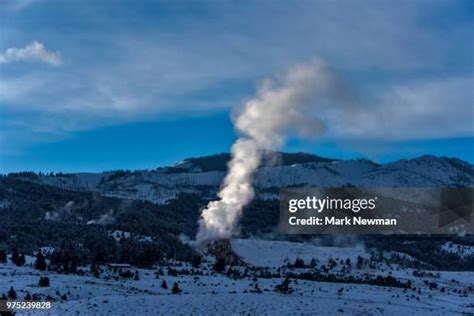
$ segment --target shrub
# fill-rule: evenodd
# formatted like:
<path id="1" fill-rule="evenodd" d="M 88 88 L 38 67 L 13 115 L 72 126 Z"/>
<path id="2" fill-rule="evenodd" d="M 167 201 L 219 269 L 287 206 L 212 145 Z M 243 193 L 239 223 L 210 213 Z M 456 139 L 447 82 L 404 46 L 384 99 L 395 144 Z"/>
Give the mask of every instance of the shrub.
<path id="1" fill-rule="evenodd" d="M 225 269 L 226 263 L 224 258 L 220 257 L 215 262 L 213 266 L 213 270 L 220 273 L 221 271 L 222 273 Z"/>
<path id="2" fill-rule="evenodd" d="M 50 285 L 50 281 L 48 277 L 40 277 L 38 284 L 41 287 L 49 287 Z"/>
<path id="3" fill-rule="evenodd" d="M 295 290 L 289 286 L 290 284 L 290 279 L 286 278 L 281 282 L 283 283 L 280 284 L 275 286 L 275 291 L 279 292 L 283 294 L 289 294 L 293 292 Z"/>
<path id="4" fill-rule="evenodd" d="M 179 287 L 178 283 L 176 282 L 174 282 L 173 287 L 171 291 L 172 294 L 178 294 L 182 292 L 182 291 Z"/>

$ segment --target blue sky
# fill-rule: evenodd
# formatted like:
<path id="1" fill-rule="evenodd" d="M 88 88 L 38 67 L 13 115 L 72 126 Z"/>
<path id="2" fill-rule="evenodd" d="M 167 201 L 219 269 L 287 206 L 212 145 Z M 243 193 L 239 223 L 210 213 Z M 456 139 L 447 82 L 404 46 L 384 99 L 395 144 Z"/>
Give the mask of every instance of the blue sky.
<path id="1" fill-rule="evenodd" d="M 316 58 L 324 59 L 343 79 L 359 104 L 384 119 L 374 125 L 353 133 L 350 117 L 328 122 L 329 132 L 314 139 L 291 139 L 284 150 L 307 151 L 324 156 L 343 158 L 365 157 L 381 162 L 427 154 L 454 156 L 474 162 L 473 68 L 474 2 L 457 0 L 360 1 L 108 1 L 0 0 L 0 172 L 25 170 L 46 171 L 88 171 L 153 168 L 189 157 L 228 151 L 236 136 L 230 118 L 232 112 L 253 96 L 264 79 L 277 77 L 294 65 Z"/>

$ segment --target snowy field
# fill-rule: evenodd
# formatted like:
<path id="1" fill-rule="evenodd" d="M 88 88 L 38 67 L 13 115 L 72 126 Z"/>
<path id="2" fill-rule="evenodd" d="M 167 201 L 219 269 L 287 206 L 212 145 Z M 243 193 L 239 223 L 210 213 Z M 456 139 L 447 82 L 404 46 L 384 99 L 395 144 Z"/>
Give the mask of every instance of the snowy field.
<path id="1" fill-rule="evenodd" d="M 99 278 L 93 276 L 85 266 L 86 275 L 69 275 L 34 270 L 31 265 L 32 258 L 27 258 L 27 266 L 17 267 L 10 262 L 0 265 L 0 293 L 6 293 L 13 286 L 20 300 L 27 294 L 37 294 L 44 300 L 48 295 L 55 300 L 53 309 L 48 312 L 21 312 L 20 315 L 214 315 L 406 315 L 468 315 L 474 313 L 474 272 L 440 272 L 439 276 L 433 276 L 439 271 L 434 271 L 432 276 L 414 277 L 412 269 L 404 269 L 394 265 L 385 269 L 365 267 L 360 269 L 354 267 L 349 273 L 353 275 L 392 275 L 403 282 L 410 281 L 413 286 L 409 289 L 353 283 L 333 283 L 291 279 L 292 293 L 284 294 L 275 291 L 275 286 L 282 283 L 283 278 L 261 278 L 253 275 L 243 278 L 234 279 L 211 271 L 213 258 L 208 257 L 195 274 L 173 276 L 167 273 L 168 267 L 180 271 L 184 269 L 193 270 L 190 266 L 173 263 L 153 269 L 131 269 L 139 272 L 139 280 L 122 278 L 104 265 Z M 331 259 L 356 261 L 358 256 L 368 258 L 370 254 L 362 248 L 318 247 L 308 244 L 255 240 L 232 240 L 232 248 L 248 265 L 247 270 L 257 266 L 274 267 L 269 271 L 276 271 L 299 257 L 307 263 L 315 257 L 322 265 Z M 50 287 L 38 287 L 39 276 L 49 276 Z M 182 291 L 179 295 L 170 293 L 175 281 Z M 161 269 L 165 274 L 156 276 L 155 272 Z M 340 272 L 344 269 L 339 266 L 333 269 Z M 164 280 L 167 284 L 167 289 L 161 287 Z M 436 288 L 428 286 L 435 282 Z"/>
<path id="2" fill-rule="evenodd" d="M 321 260 L 321 258 L 327 259 L 330 258 L 337 260 L 350 258 L 351 262 L 355 262 L 358 256 L 366 258 L 369 256 L 362 246 L 358 247 L 318 247 L 311 244 L 296 243 L 281 241 L 234 239 L 231 243 L 233 249 L 236 254 L 244 258 L 246 262 L 255 266 L 264 267 L 279 267 L 285 264 L 293 262 L 298 258 L 308 262 L 313 258 Z"/>

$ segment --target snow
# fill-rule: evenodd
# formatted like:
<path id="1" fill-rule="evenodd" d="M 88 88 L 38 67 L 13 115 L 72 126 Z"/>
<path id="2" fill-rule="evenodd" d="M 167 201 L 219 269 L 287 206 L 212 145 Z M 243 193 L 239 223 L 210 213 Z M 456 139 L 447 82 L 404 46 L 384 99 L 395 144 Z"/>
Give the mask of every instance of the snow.
<path id="1" fill-rule="evenodd" d="M 254 181 L 257 191 L 275 188 L 294 186 L 337 187 L 349 185 L 374 188 L 413 187 L 422 188 L 464 186 L 472 187 L 474 183 L 474 170 L 472 165 L 459 159 L 439 158 L 432 156 L 423 156 L 418 158 L 409 160 L 401 160 L 383 165 L 378 165 L 368 160 L 363 159 L 295 164 L 290 166 L 274 166 L 261 168 L 255 173 Z M 107 180 L 113 173 L 80 173 L 64 176 L 40 176 L 43 183 L 69 189 L 80 190 L 91 190 L 107 196 L 131 199 L 146 200 L 156 203 L 165 203 L 181 192 L 192 193 L 199 193 L 203 191 L 199 188 L 205 186 L 217 191 L 225 175 L 222 171 L 201 172 L 194 170 L 183 169 L 183 173 L 168 173 L 166 168 L 158 170 L 134 172 L 111 180 Z M 270 196 L 256 194 L 264 199 Z"/>
<path id="2" fill-rule="evenodd" d="M 261 278 L 254 275 L 241 279 L 232 279 L 220 274 L 209 273 L 213 259 L 203 263 L 200 270 L 204 275 L 161 276 L 156 280 L 153 270 L 131 268 L 140 272 L 140 280 L 122 279 L 104 267 L 100 279 L 87 272 L 85 276 L 60 274 L 50 271 L 41 272 L 33 269 L 34 257 L 27 256 L 25 267 L 16 267 L 12 263 L 0 264 L 0 293 L 6 293 L 12 285 L 21 299 L 27 293 L 38 294 L 44 299 L 48 294 L 55 299 L 54 308 L 46 314 L 55 315 L 91 314 L 96 315 L 170 315 L 179 314 L 232 315 L 236 314 L 265 315 L 336 315 L 340 314 L 359 315 L 399 315 L 403 314 L 444 315 L 474 314 L 473 298 L 474 272 L 428 271 L 427 276 L 414 276 L 414 270 L 395 265 L 357 268 L 350 270 L 351 276 L 393 276 L 402 281 L 411 281 L 417 291 L 363 284 L 335 283 L 299 280 L 290 282 L 295 292 L 286 295 L 275 292 L 274 287 L 282 282 L 282 278 Z M 420 158 L 379 165 L 366 160 L 353 160 L 297 164 L 290 166 L 265 167 L 258 170 L 254 180 L 259 198 L 266 199 L 276 198 L 273 188 L 293 186 L 337 187 L 349 184 L 362 187 L 431 187 L 474 186 L 473 165 L 454 159 L 424 156 Z M 72 190 L 89 190 L 108 196 L 164 203 L 181 192 L 202 193 L 202 185 L 216 191 L 226 173 L 220 171 L 169 173 L 165 169 L 135 172 L 109 180 L 113 173 L 79 173 L 62 176 L 41 176 L 42 183 Z M 315 244 L 278 241 L 233 239 L 231 243 L 233 251 L 252 269 L 267 267 L 274 272 L 299 258 L 307 264 L 314 258 L 320 267 L 330 260 L 357 262 L 357 257 L 370 258 L 369 250 L 361 246 L 349 247 L 321 247 Z M 474 254 L 474 246 L 446 243 L 440 249 L 466 257 Z M 128 232 L 115 230 L 108 233 L 115 239 L 134 238 L 143 241 L 152 241 L 150 236 L 135 236 Z M 184 293 L 175 296 L 159 286 L 164 279 L 171 288 L 176 281 Z M 49 276 L 51 287 L 41 288 L 37 285 L 40 276 Z M 256 282 L 261 290 L 261 294 L 251 292 Z M 429 282 L 436 282 L 438 289 L 429 289 Z M 410 260 L 416 259 L 402 253 L 396 253 Z M 340 273 L 342 269 L 340 263 L 334 272 Z M 0 208 L 10 202 L 2 200 Z M 386 253 L 384 258 L 389 259 L 392 253 Z M 63 294 L 67 294 L 67 300 L 60 299 Z M 404 197 L 409 198 L 404 192 L 398 191 Z M 44 246 L 44 252 L 53 249 Z M 188 167 L 183 164 L 177 167 Z"/>
<path id="3" fill-rule="evenodd" d="M 331 258 L 338 261 L 349 258 L 352 262 L 356 262 L 358 255 L 366 259 L 369 255 L 362 246 L 354 248 L 346 247 L 318 247 L 311 244 L 297 243 L 281 241 L 272 241 L 252 239 L 233 239 L 231 242 L 232 248 L 236 254 L 240 256 L 246 262 L 259 267 L 280 267 L 288 263 L 293 263 L 298 258 L 303 259 L 307 265 L 313 258 L 325 263 Z"/>
<path id="4" fill-rule="evenodd" d="M 27 257 L 30 266 L 16 267 L 10 262 L 6 264 L 0 264 L 0 293 L 6 293 L 13 285 L 19 298 L 23 298 L 27 292 L 41 295 L 42 299 L 49 295 L 54 298 L 53 309 L 47 312 L 48 315 L 75 315 L 79 314 L 94 315 L 231 315 L 242 314 L 249 315 L 337 315 L 341 314 L 358 315 L 445 315 L 472 314 L 474 310 L 472 303 L 472 290 L 467 289 L 474 284 L 474 272 L 440 272 L 440 278 L 427 278 L 414 277 L 411 269 L 398 269 L 393 271 L 393 275 L 404 280 L 411 280 L 416 290 L 360 284 L 333 283 L 299 280 L 289 283 L 296 290 L 290 294 L 281 294 L 274 291 L 275 285 L 282 283 L 282 278 L 254 278 L 232 279 L 220 274 L 164 276 L 155 277 L 155 270 L 141 269 L 131 269 L 139 271 L 140 280 L 124 279 L 118 277 L 104 266 L 100 267 L 102 271 L 100 278 L 95 278 L 87 272 L 85 276 L 60 274 L 49 271 L 42 272 L 32 269 L 33 257 Z M 278 266 L 290 257 L 311 258 L 315 256 L 322 261 L 330 258 L 368 256 L 367 252 L 361 247 L 318 247 L 312 244 L 306 244 L 274 241 L 237 239 L 231 241 L 233 249 L 249 264 L 263 266 Z M 49 277 L 51 286 L 46 288 L 37 286 L 40 275 Z M 174 282 L 178 283 L 183 292 L 174 296 L 170 290 Z M 387 275 L 379 269 L 375 271 L 367 270 L 353 272 L 375 275 Z M 437 282 L 438 289 L 429 289 L 424 281 Z M 205 262 L 201 267 L 201 272 L 209 272 L 210 264 Z M 256 282 L 263 293 L 251 292 Z M 164 279 L 168 283 L 168 290 L 159 287 Z M 21 312 L 22 315 L 36 314 L 39 312 Z M 446 292 L 440 292 L 439 287 L 446 287 Z M 60 299 L 63 294 L 67 296 L 66 300 Z M 469 294 L 458 294 L 466 290 Z M 167 267 L 159 267 L 165 271 Z"/>
<path id="5" fill-rule="evenodd" d="M 150 236 L 137 235 L 133 235 L 129 232 L 118 230 L 114 230 L 116 231 L 109 232 L 109 236 L 113 237 L 115 240 L 119 241 L 122 239 L 127 239 L 132 238 L 138 241 L 147 242 L 152 242 L 152 237 Z"/>
<path id="6" fill-rule="evenodd" d="M 470 245 L 466 245 L 456 244 L 451 242 L 447 242 L 441 246 L 442 250 L 449 253 L 453 253 L 457 254 L 462 257 L 465 257 L 474 255 L 474 246 Z"/>
<path id="7" fill-rule="evenodd" d="M 50 246 L 43 246 L 45 247 L 40 247 L 39 249 L 43 255 L 48 255 L 52 254 L 55 250 L 55 248 Z"/>

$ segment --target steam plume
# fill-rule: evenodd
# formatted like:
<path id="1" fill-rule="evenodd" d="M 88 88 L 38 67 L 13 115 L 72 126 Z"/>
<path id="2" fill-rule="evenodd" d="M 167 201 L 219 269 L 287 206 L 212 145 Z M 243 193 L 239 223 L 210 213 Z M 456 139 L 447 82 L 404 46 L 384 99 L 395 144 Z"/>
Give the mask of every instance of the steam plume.
<path id="1" fill-rule="evenodd" d="M 283 145 L 287 136 L 294 134 L 309 136 L 321 135 L 326 129 L 325 124 L 314 115 L 318 108 L 330 104 L 345 104 L 345 92 L 338 78 L 322 60 L 316 60 L 308 64 L 295 66 L 284 77 L 277 81 L 265 80 L 262 85 L 256 97 L 248 101 L 234 121 L 235 128 L 242 135 L 232 147 L 232 157 L 229 163 L 229 171 L 218 194 L 219 200 L 210 202 L 201 215 L 199 231 L 196 237 L 198 242 L 215 239 L 230 238 L 235 231 L 236 225 L 241 215 L 243 207 L 250 202 L 254 195 L 252 184 L 252 176 L 260 164 L 264 150 L 276 150 Z"/>

